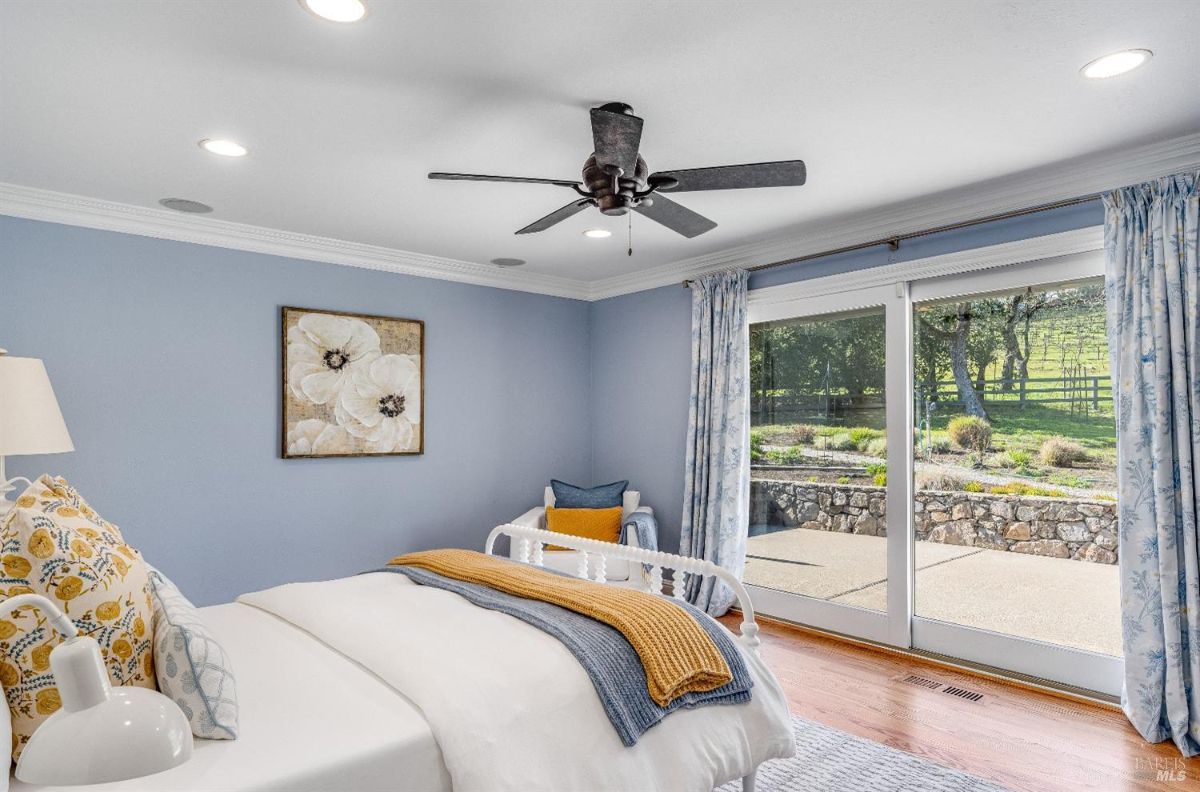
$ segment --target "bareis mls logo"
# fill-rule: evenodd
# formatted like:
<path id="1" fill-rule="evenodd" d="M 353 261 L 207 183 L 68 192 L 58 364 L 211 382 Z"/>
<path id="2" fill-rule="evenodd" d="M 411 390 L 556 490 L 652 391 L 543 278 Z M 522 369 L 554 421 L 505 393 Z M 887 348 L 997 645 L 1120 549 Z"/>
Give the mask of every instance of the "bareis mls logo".
<path id="1" fill-rule="evenodd" d="M 1137 758 L 1136 767 L 1139 775 L 1148 778 L 1152 777 L 1157 782 L 1182 782 L 1188 779 L 1187 763 L 1181 758 L 1167 758 L 1156 757 L 1152 758 Z"/>

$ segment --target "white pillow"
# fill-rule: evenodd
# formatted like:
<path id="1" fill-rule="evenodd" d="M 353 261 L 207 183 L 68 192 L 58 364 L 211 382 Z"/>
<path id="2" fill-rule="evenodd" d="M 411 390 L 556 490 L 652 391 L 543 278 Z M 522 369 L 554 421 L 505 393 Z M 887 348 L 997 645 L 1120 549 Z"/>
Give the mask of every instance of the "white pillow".
<path id="1" fill-rule="evenodd" d="M 151 568 L 149 577 L 151 582 L 154 628 L 153 653 L 159 690 L 179 706 L 187 718 L 196 737 L 211 739 L 236 739 L 238 727 L 238 707 L 235 680 L 227 655 L 202 622 L 195 606 L 182 595 L 176 586 L 156 569 Z"/>

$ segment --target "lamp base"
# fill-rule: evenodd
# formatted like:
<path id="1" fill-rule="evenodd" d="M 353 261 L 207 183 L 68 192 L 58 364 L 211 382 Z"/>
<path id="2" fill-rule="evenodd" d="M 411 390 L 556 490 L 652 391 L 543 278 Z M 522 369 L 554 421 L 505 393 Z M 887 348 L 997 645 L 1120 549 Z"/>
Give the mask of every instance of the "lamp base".
<path id="1" fill-rule="evenodd" d="M 35 785 L 80 785 L 126 780 L 164 771 L 188 761 L 194 748 L 190 725 L 177 705 L 161 693 L 144 688 L 120 687 L 112 689 L 103 703 L 73 712 L 61 709 L 49 717 L 34 733 L 18 760 L 16 774 L 18 780 Z"/>

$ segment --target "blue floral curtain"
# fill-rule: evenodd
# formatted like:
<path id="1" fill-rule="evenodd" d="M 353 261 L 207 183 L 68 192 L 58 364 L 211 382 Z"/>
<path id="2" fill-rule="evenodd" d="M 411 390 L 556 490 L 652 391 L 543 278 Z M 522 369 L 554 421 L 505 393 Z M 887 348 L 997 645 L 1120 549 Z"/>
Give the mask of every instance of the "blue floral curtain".
<path id="1" fill-rule="evenodd" d="M 747 318 L 747 272 L 740 270 L 712 274 L 692 281 L 692 361 L 681 553 L 713 561 L 740 577 L 744 568 L 749 497 L 749 330 Z M 711 577 L 689 580 L 686 592 L 689 601 L 713 615 L 725 614 L 735 598 L 730 588 Z"/>
<path id="2" fill-rule="evenodd" d="M 1196 250 L 1200 236 L 1200 173 L 1190 173 L 1118 190 L 1105 197 L 1106 290 L 1109 340 L 1117 412 L 1120 568 L 1125 675 L 1122 702 L 1126 715 L 1145 739 L 1156 742 L 1170 738 L 1186 757 L 1200 754 L 1200 595 L 1200 560 L 1197 541 L 1197 509 L 1200 504 L 1200 309 L 1200 259 Z"/>

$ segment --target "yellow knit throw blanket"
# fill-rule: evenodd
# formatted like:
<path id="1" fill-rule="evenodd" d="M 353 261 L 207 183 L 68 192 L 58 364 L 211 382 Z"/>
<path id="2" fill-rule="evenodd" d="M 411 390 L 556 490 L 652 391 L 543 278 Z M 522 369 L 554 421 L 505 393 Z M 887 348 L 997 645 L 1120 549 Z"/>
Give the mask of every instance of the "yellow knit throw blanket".
<path id="1" fill-rule="evenodd" d="M 660 706 L 665 706 L 684 693 L 710 691 L 731 681 L 732 675 L 728 665 L 710 637 L 686 610 L 660 597 L 647 593 L 565 576 L 473 551 L 452 549 L 441 549 L 411 553 L 391 559 L 389 565 L 418 567 L 455 580 L 484 585 L 509 594 L 550 603 L 598 620 L 620 631 L 636 651 L 646 673 L 649 695 Z"/>

